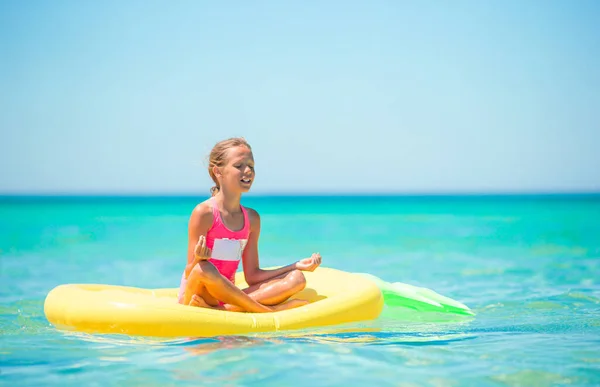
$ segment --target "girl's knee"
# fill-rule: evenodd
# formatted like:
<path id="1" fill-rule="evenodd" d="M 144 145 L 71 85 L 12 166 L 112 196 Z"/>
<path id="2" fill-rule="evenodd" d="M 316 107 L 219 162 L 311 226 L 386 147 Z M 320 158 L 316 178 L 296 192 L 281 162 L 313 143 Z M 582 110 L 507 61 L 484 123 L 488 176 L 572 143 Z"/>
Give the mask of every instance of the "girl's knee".
<path id="1" fill-rule="evenodd" d="M 202 282 L 210 282 L 214 281 L 215 277 L 219 275 L 218 271 L 213 264 L 207 261 L 202 261 L 195 265 L 190 274 L 189 280 L 194 280 Z"/>
<path id="2" fill-rule="evenodd" d="M 290 274 L 288 278 L 290 285 L 301 290 L 306 286 L 306 279 L 302 271 L 298 270 L 293 270 Z"/>

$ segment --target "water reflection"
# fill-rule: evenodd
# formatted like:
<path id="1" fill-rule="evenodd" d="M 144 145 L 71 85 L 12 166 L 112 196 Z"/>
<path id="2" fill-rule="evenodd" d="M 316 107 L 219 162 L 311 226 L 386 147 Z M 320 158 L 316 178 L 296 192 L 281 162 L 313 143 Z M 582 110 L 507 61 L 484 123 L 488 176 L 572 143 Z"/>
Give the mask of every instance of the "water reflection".
<path id="1" fill-rule="evenodd" d="M 227 350 L 251 347 L 267 345 L 268 344 L 279 344 L 282 342 L 277 339 L 256 338 L 247 336 L 223 336 L 211 339 L 203 339 L 193 340 L 187 343 L 185 347 L 184 347 L 187 352 L 194 355 L 206 355 L 219 350 Z"/>
<path id="2" fill-rule="evenodd" d="M 357 330 L 342 329 L 316 333 L 306 332 L 281 334 L 269 337 L 263 336 L 226 336 L 207 339 L 197 339 L 182 343 L 174 344 L 184 346 L 185 351 L 189 354 L 203 356 L 218 351 L 272 345 L 315 344 L 326 345 L 373 346 L 388 346 L 392 345 L 405 346 L 445 346 L 456 342 L 470 340 L 477 338 L 475 333 L 452 332 L 438 330 L 429 332 L 385 332 L 378 328 L 365 328 Z"/>

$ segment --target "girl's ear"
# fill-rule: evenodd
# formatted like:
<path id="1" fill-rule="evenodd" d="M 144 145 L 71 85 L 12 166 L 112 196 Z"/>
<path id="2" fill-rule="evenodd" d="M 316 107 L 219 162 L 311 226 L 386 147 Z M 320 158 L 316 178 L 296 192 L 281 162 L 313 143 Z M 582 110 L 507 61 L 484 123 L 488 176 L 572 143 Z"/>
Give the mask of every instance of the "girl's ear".
<path id="1" fill-rule="evenodd" d="M 218 166 L 213 166 L 213 173 L 215 177 L 221 177 L 221 172 Z"/>

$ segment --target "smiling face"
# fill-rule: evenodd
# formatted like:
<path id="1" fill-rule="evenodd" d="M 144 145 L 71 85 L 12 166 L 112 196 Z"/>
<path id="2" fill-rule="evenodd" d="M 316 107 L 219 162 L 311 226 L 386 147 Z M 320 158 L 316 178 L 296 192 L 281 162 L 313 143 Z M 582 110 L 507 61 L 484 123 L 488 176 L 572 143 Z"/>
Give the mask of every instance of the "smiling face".
<path id="1" fill-rule="evenodd" d="M 255 175 L 254 166 L 254 161 L 252 151 L 243 145 L 227 148 L 224 166 L 213 166 L 213 172 L 219 182 L 221 189 L 234 193 L 239 193 L 248 192 L 254 180 Z"/>

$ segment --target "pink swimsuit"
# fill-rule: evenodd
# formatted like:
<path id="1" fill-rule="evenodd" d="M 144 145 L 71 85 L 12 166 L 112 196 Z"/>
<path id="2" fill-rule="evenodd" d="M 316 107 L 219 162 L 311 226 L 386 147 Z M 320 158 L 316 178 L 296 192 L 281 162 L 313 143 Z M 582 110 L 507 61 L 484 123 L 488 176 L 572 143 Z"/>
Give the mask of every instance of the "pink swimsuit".
<path id="1" fill-rule="evenodd" d="M 211 202 L 213 217 L 213 224 L 206 236 L 206 246 L 212 250 L 210 261 L 224 277 L 228 278 L 231 282 L 235 282 L 235 274 L 242 258 L 242 254 L 247 243 L 250 231 L 250 221 L 246 209 L 240 205 L 244 218 L 244 225 L 242 229 L 238 231 L 231 231 L 222 221 L 218 207 L 212 197 Z M 183 302 L 187 280 L 184 272 L 182 275 L 178 297 L 179 303 Z"/>

